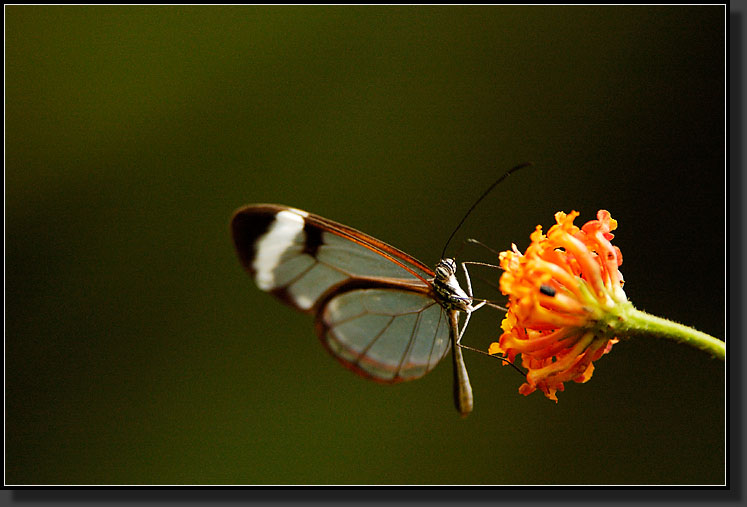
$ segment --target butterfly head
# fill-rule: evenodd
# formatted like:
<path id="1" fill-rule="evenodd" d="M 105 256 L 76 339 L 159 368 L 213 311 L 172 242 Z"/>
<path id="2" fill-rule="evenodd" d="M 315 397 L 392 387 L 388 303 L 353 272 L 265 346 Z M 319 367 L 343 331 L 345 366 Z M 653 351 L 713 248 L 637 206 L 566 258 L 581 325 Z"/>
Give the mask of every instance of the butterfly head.
<path id="1" fill-rule="evenodd" d="M 468 312 L 472 310 L 471 303 L 472 299 L 460 286 L 456 276 L 457 266 L 454 259 L 448 258 L 441 259 L 435 269 L 435 277 L 433 281 L 433 286 L 439 297 L 439 302 L 444 308 L 451 309 L 455 309 Z"/>

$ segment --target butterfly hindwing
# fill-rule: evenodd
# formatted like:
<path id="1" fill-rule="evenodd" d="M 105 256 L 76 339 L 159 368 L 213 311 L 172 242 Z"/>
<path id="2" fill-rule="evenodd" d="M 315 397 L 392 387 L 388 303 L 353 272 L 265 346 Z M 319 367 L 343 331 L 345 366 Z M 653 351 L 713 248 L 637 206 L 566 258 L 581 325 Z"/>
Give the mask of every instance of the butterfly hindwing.
<path id="1" fill-rule="evenodd" d="M 360 284 L 360 280 L 352 280 L 347 284 L 337 287 L 321 305 L 316 322 L 317 333 L 325 347 L 346 366 L 360 375 L 384 383 L 391 383 L 416 379 L 433 369 L 450 348 L 450 326 L 445 310 L 424 292 L 403 290 L 402 286 L 383 283 Z"/>

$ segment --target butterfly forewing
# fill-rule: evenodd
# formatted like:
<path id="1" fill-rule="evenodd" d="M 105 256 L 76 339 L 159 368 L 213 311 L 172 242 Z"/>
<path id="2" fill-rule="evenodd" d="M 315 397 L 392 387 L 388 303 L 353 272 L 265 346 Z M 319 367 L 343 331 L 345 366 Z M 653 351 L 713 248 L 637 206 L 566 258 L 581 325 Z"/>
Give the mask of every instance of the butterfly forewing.
<path id="1" fill-rule="evenodd" d="M 418 378 L 434 368 L 450 348 L 450 325 L 445 311 L 436 300 L 429 281 L 435 275 L 431 269 L 400 250 L 352 228 L 297 209 L 276 205 L 252 205 L 238 210 L 232 221 L 233 237 L 241 262 L 253 276 L 259 288 L 273 294 L 286 303 L 300 310 L 315 313 L 317 334 L 327 349 L 343 364 L 361 376 L 388 383 Z"/>
<path id="2" fill-rule="evenodd" d="M 366 277 L 403 280 L 418 283 L 425 289 L 430 286 L 427 281 L 434 273 L 426 266 L 399 250 L 351 228 L 303 211 L 276 205 L 252 205 L 237 211 L 232 221 L 233 238 L 242 263 L 252 274 L 259 288 L 273 293 L 285 302 L 303 311 L 314 311 L 313 307 L 323 293 L 331 287 L 350 278 Z"/>

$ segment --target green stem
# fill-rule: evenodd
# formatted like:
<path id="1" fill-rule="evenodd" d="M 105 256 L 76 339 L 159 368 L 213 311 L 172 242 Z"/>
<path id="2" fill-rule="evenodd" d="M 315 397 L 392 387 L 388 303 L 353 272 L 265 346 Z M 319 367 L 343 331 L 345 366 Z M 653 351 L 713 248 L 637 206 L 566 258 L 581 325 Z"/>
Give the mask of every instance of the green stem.
<path id="1" fill-rule="evenodd" d="M 707 334 L 675 322 L 639 311 L 631 305 L 624 305 L 619 315 L 620 319 L 614 327 L 623 336 L 644 335 L 660 337 L 684 343 L 709 353 L 718 359 L 725 360 L 726 346 L 725 342 Z"/>

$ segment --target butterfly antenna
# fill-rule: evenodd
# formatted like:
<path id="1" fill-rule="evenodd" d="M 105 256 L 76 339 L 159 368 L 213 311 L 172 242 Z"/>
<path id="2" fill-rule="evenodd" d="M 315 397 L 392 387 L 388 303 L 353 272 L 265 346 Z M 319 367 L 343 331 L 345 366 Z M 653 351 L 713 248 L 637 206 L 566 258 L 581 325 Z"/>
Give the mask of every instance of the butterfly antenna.
<path id="1" fill-rule="evenodd" d="M 500 256 L 500 252 L 499 252 L 491 247 L 480 241 L 476 239 L 472 238 L 468 238 L 465 242 L 478 245 L 484 248 L 498 256 Z"/>
<path id="2" fill-rule="evenodd" d="M 447 248 L 454 236 L 477 205 L 500 183 L 511 174 L 516 171 L 531 165 L 533 163 L 527 162 L 528 163 L 523 163 L 512 168 L 501 176 L 473 203 L 449 237 L 443 249 L 441 257 L 444 259 Z"/>

